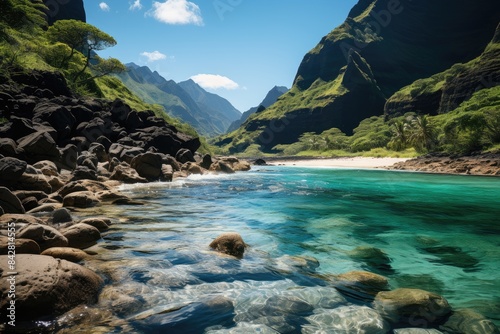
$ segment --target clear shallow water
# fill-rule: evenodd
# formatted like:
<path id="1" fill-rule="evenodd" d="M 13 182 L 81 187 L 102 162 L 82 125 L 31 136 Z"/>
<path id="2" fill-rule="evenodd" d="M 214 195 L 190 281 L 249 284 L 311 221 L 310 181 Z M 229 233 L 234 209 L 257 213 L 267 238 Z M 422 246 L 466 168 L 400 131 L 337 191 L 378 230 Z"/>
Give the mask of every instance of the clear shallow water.
<path id="1" fill-rule="evenodd" d="M 119 207 L 102 213 L 119 220 L 96 248 L 99 255 L 87 265 L 105 274 L 108 280 L 92 319 L 93 332 L 102 327 L 103 332 L 227 333 L 324 332 L 355 333 L 362 329 L 351 319 L 375 319 L 369 303 L 338 293 L 325 277 L 354 270 L 366 270 L 386 276 L 392 288 L 405 287 L 419 288 L 443 295 L 454 308 L 472 308 L 499 324 L 500 304 L 500 199 L 500 180 L 496 178 L 449 176 L 366 170 L 294 168 L 290 167 L 262 167 L 249 172 L 226 176 L 200 176 L 168 184 L 164 183 L 125 187 L 123 191 L 134 198 L 148 202 L 143 206 Z M 219 256 L 209 250 L 208 245 L 219 233 L 237 231 L 250 246 L 242 260 Z M 365 333 L 384 333 L 391 330 L 374 326 L 365 328 Z M 77 327 L 86 328 L 84 322 Z"/>

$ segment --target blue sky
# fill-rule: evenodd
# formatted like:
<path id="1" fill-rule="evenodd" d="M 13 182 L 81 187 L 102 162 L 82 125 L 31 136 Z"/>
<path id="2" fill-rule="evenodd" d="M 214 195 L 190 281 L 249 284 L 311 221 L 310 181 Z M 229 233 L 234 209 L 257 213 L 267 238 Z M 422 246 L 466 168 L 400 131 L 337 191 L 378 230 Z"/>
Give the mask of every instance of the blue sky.
<path id="1" fill-rule="evenodd" d="M 116 46 L 100 52 L 101 57 L 116 57 L 124 63 L 134 62 L 140 65 L 146 65 L 160 73 L 163 77 L 179 82 L 192 78 L 207 90 L 223 96 L 242 112 L 258 104 L 272 87 L 276 85 L 291 87 L 297 70 L 304 55 L 318 43 L 321 38 L 344 21 L 350 9 L 356 4 L 356 0 L 156 0 L 84 0 L 87 17 L 87 22 L 113 36 L 119 42 Z"/>

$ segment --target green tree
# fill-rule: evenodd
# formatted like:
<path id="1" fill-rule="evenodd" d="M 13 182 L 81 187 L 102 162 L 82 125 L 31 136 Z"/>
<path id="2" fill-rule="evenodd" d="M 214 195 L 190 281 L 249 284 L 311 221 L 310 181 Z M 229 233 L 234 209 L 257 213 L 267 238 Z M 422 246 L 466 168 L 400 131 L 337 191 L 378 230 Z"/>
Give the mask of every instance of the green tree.
<path id="1" fill-rule="evenodd" d="M 413 147 L 419 152 L 431 151 L 434 148 L 436 140 L 435 128 L 431 122 L 429 116 L 425 115 L 417 116 L 411 121 L 411 128 L 409 140 Z"/>
<path id="2" fill-rule="evenodd" d="M 409 139 L 408 123 L 407 123 L 400 119 L 397 119 L 392 123 L 390 128 L 392 135 L 391 139 L 388 144 L 389 148 L 396 151 L 400 151 L 406 149 L 408 145 Z"/>
<path id="3" fill-rule="evenodd" d="M 77 20 L 61 20 L 55 22 L 47 31 L 48 39 L 54 43 L 63 43 L 69 46 L 69 52 L 64 55 L 60 62 L 62 68 L 67 67 L 74 56 L 76 52 L 81 52 L 84 56 L 85 60 L 83 65 L 73 76 L 73 82 L 77 82 L 78 80 L 87 69 L 92 66 L 92 63 L 95 59 L 97 68 L 102 59 L 93 57 L 96 51 L 100 51 L 112 46 L 116 45 L 115 39 L 111 36 L 91 25 Z"/>

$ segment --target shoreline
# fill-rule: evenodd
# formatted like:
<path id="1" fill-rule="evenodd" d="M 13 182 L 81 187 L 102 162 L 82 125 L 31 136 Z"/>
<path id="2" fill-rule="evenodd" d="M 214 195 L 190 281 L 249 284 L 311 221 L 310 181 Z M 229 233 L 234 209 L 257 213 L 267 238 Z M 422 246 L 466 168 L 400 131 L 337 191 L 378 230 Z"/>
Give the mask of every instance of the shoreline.
<path id="1" fill-rule="evenodd" d="M 270 165 L 290 166 L 301 167 L 328 168 L 349 168 L 372 169 L 390 169 L 395 164 L 405 162 L 411 158 L 385 158 L 363 157 L 350 157 L 328 158 L 300 158 L 288 157 L 286 158 L 268 159 Z"/>

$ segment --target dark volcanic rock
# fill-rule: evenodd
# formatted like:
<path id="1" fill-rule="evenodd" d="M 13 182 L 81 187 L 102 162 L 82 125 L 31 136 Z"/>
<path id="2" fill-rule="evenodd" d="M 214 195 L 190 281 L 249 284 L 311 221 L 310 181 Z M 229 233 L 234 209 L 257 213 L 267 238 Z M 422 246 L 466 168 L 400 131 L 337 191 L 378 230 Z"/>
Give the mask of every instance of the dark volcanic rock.
<path id="1" fill-rule="evenodd" d="M 161 176 L 162 164 L 162 156 L 161 154 L 146 152 L 148 153 L 140 154 L 133 158 L 131 162 L 131 167 L 135 169 L 140 176 L 145 178 L 149 180 L 157 180 Z"/>
<path id="2" fill-rule="evenodd" d="M 86 23 L 86 15 L 83 0 L 59 1 L 44 0 L 45 5 L 48 7 L 47 18 L 49 25 L 52 25 L 55 21 L 60 20 L 67 20 L 72 19 L 81 21 Z"/>
<path id="3" fill-rule="evenodd" d="M 28 162 L 35 162 L 43 160 L 59 161 L 61 157 L 61 153 L 57 147 L 55 142 L 50 135 L 46 132 L 36 132 L 18 140 L 18 148 L 23 150 L 25 152 Z"/>
<path id="4" fill-rule="evenodd" d="M 21 176 L 26 170 L 27 166 L 26 162 L 18 159 L 9 157 L 5 157 L 0 159 L 0 185 L 5 185 L 7 186 L 15 183 L 19 180 Z"/>
<path id="5" fill-rule="evenodd" d="M 21 202 L 18 197 L 15 196 L 10 190 L 5 187 L 0 186 L 0 207 L 2 207 L 4 213 L 24 214 L 25 210 Z"/>

